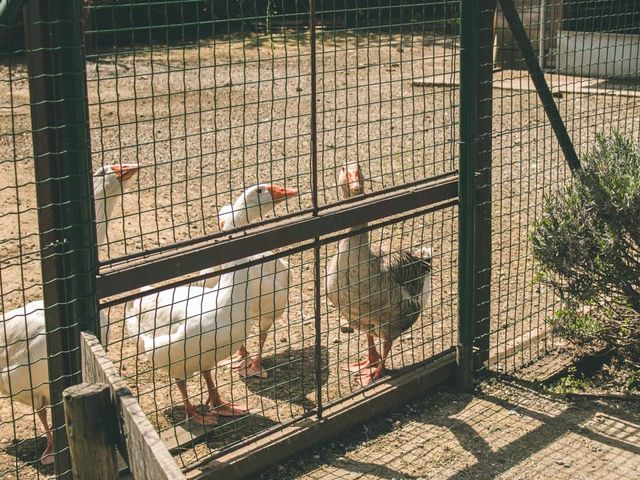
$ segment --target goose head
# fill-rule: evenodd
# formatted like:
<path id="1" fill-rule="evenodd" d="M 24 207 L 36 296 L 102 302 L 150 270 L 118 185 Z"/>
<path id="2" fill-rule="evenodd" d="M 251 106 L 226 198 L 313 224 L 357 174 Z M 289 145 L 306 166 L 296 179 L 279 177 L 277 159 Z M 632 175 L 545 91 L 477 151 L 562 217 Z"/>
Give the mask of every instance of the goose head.
<path id="1" fill-rule="evenodd" d="M 244 226 L 261 219 L 275 208 L 275 206 L 289 197 L 297 195 L 297 189 L 291 188 L 287 188 L 273 184 L 262 183 L 247 188 L 235 201 L 232 205 L 226 205 L 219 211 L 218 218 L 219 226 L 221 230 L 230 230 L 234 228 Z"/>
<path id="2" fill-rule="evenodd" d="M 364 177 L 361 168 L 357 162 L 350 161 L 346 161 L 342 166 L 339 172 L 338 179 L 338 184 L 343 198 L 349 198 L 354 196 L 364 194 Z"/>
<path id="3" fill-rule="evenodd" d="M 139 168 L 138 164 L 115 164 L 100 167 L 94 173 L 93 180 L 97 230 L 97 235 L 98 245 L 106 242 L 106 230 L 107 222 L 119 197 L 123 194 L 123 184 L 133 177 Z"/>
<path id="4" fill-rule="evenodd" d="M 115 164 L 99 167 L 94 173 L 94 194 L 96 199 L 103 198 L 108 198 L 122 193 L 123 183 L 133 177 L 139 168 L 139 164 Z"/>

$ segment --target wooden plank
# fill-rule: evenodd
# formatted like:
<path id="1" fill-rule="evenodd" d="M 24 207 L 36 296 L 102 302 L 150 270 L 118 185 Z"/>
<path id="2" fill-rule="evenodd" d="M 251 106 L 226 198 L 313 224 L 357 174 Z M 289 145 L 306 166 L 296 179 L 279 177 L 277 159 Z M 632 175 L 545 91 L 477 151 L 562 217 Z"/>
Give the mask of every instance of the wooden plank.
<path id="1" fill-rule="evenodd" d="M 455 370 L 455 351 L 452 349 L 439 356 L 433 361 L 421 367 L 387 381 L 325 410 L 322 419 L 310 418 L 283 429 L 212 461 L 200 470 L 189 471 L 187 478 L 200 480 L 211 479 L 240 479 L 256 473 L 273 464 L 329 439 L 361 422 L 378 414 L 397 407 L 401 404 L 424 394 L 426 390 L 453 378 Z"/>
<path id="2" fill-rule="evenodd" d="M 170 453 L 175 453 L 184 448 L 188 448 L 203 441 L 210 436 L 214 434 L 219 425 L 214 425 L 208 426 L 197 424 L 193 422 L 186 422 L 185 425 L 175 425 L 172 429 L 161 431 L 160 437 Z"/>
<path id="3" fill-rule="evenodd" d="M 89 333 L 83 332 L 81 336 L 82 365 L 83 379 L 88 382 L 104 383 L 109 385 L 120 418 L 121 438 L 125 438 L 128 465 L 135 480 L 182 480 L 186 478 L 177 465 L 152 425 L 146 417 L 133 394 L 118 374 L 113 364 L 95 336 Z"/>
<path id="4" fill-rule="evenodd" d="M 108 480 L 114 480 L 118 478 L 116 451 L 114 440 L 117 429 L 117 417 L 108 385 L 101 383 L 82 383 L 66 388 L 63 393 L 63 400 L 67 434 L 69 442 L 73 479 L 78 480 L 97 478 Z"/>
<path id="5" fill-rule="evenodd" d="M 546 74 L 545 78 L 552 92 L 555 96 L 566 94 L 584 94 L 605 96 L 634 97 L 640 97 L 640 90 L 631 85 L 614 79 L 592 78 L 552 74 Z M 493 88 L 512 91 L 535 91 L 535 87 L 530 77 L 526 71 L 503 70 L 494 75 Z M 447 74 L 438 74 L 411 81 L 413 87 L 450 87 L 459 85 L 459 78 L 457 74 L 451 73 Z"/>
<path id="6" fill-rule="evenodd" d="M 548 339 L 550 340 L 551 336 L 546 331 L 534 333 L 530 331 L 529 337 L 519 343 L 513 345 L 501 351 L 499 350 L 495 352 L 489 357 L 488 362 L 489 365 L 493 365 L 507 359 L 516 353 L 524 351 L 525 349 L 534 344 L 543 342 Z"/>
<path id="7" fill-rule="evenodd" d="M 203 268 L 221 265 L 253 254 L 312 240 L 316 237 L 333 236 L 340 230 L 365 223 L 384 219 L 407 212 L 407 206 L 414 210 L 424 207 L 435 206 L 456 198 L 458 193 L 456 172 L 448 172 L 435 181 L 419 181 L 401 186 L 389 191 L 376 192 L 361 199 L 350 199 L 322 210 L 318 215 L 300 214 L 292 218 L 254 225 L 235 233 L 222 232 L 209 239 L 204 239 L 186 247 L 181 244 L 160 253 L 126 261 L 119 265 L 113 265 L 107 269 L 103 267 L 96 279 L 98 296 L 103 298 L 128 292 L 145 286 L 170 280 L 197 272 Z"/>

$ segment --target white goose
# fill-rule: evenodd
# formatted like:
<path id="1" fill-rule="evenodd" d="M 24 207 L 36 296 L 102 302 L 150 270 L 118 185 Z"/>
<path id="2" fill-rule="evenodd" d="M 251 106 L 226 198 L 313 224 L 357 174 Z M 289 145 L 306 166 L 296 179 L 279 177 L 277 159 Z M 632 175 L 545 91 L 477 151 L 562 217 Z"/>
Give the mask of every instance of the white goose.
<path id="1" fill-rule="evenodd" d="M 221 399 L 211 375 L 211 371 L 219 361 L 229 357 L 244 343 L 253 323 L 258 319 L 261 308 L 261 291 L 264 280 L 260 264 L 221 275 L 215 289 L 191 285 L 167 289 L 128 303 L 127 308 L 127 328 L 130 334 L 138 337 L 138 345 L 155 369 L 165 368 L 176 382 L 184 403 L 188 418 L 198 423 L 209 425 L 218 423 L 218 415 L 231 416 L 247 413 L 245 409 Z M 233 219 L 245 217 L 245 222 L 267 213 L 288 196 L 295 195 L 298 191 L 267 184 L 260 184 L 247 190 L 243 195 L 243 205 L 233 213 Z M 201 414 L 189 400 L 186 387 L 186 379 L 197 372 L 201 372 L 207 384 L 209 396 L 206 402 L 209 409 Z M 247 258 L 225 264 L 225 267 L 239 265 L 247 261 Z"/>
<path id="2" fill-rule="evenodd" d="M 234 369 L 238 371 L 242 377 L 256 376 L 267 379 L 268 375 L 261 365 L 263 347 L 267 338 L 267 334 L 276 320 L 281 317 L 288 304 L 289 287 L 291 282 L 291 277 L 288 264 L 284 259 L 278 258 L 258 264 L 255 269 L 259 268 L 262 279 L 260 287 L 260 311 L 255 313 L 259 318 L 259 351 L 256 357 L 251 358 L 244 344 L 230 357 L 219 364 L 224 365 L 234 365 Z M 247 198 L 251 196 L 255 190 L 259 191 L 264 185 L 256 185 L 248 189 L 236 199 L 233 205 L 225 205 L 218 214 L 220 230 L 226 231 L 243 226 L 263 218 L 264 211 L 246 208 Z M 266 251 L 259 254 L 253 255 L 245 259 L 247 262 L 270 256 L 273 251 Z M 218 277 L 211 277 L 204 281 L 204 286 L 208 288 L 214 288 L 218 281 Z M 217 268 L 211 268 L 200 271 L 201 275 L 214 272 Z M 288 189 L 286 195 L 295 195 L 295 190 Z"/>
<path id="3" fill-rule="evenodd" d="M 41 457 L 41 461 L 44 465 L 53 463 L 53 439 L 48 421 L 46 408 L 51 404 L 49 386 L 50 379 L 48 371 L 44 301 L 38 300 L 0 316 L 0 392 L 14 400 L 29 406 L 35 410 L 46 432 L 47 446 Z M 105 243 L 108 220 L 118 200 L 122 194 L 122 183 L 133 176 L 139 167 L 133 164 L 103 166 L 94 172 L 94 189 L 97 237 L 98 245 Z M 104 345 L 108 344 L 108 318 L 100 311 L 100 320 L 101 338 Z"/>

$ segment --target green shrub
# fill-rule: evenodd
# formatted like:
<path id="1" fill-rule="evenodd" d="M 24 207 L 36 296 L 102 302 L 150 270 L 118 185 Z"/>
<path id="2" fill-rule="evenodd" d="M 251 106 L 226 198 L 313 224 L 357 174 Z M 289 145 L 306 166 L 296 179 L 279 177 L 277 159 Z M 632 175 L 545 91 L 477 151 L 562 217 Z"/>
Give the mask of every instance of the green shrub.
<path id="1" fill-rule="evenodd" d="M 581 346 L 608 347 L 636 355 L 640 352 L 640 146 L 617 134 L 610 138 L 599 137 L 593 150 L 582 158 L 582 169 L 575 173 L 569 184 L 545 199 L 541 218 L 535 222 L 531 237 L 534 257 L 537 263 L 539 280 L 551 286 L 563 301 L 563 308 L 559 310 L 551 321 L 556 332 L 570 341 Z"/>

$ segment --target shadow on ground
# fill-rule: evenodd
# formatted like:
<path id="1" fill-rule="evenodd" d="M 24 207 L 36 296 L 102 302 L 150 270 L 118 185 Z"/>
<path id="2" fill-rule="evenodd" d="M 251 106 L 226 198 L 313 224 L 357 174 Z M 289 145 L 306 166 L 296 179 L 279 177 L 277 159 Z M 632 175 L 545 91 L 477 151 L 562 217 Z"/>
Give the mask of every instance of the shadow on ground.
<path id="1" fill-rule="evenodd" d="M 640 406 L 630 401 L 596 400 L 569 401 L 563 397 L 543 393 L 534 384 L 513 378 L 490 379 L 481 384 L 475 396 L 460 393 L 446 386 L 428 394 L 428 398 L 408 405 L 354 429 L 331 443 L 326 444 L 259 475 L 253 480 L 282 479 L 479 479 L 603 479 L 640 478 Z"/>
<path id="2" fill-rule="evenodd" d="M 316 383 L 315 372 L 315 346 L 298 349 L 292 348 L 284 352 L 273 355 L 265 355 L 263 359 L 263 368 L 268 372 L 268 378 L 262 379 L 253 377 L 242 379 L 246 384 L 248 389 L 255 394 L 277 401 L 283 401 L 302 406 L 306 412 L 316 407 L 316 402 L 308 397 L 315 398 Z M 321 347 L 320 352 L 321 377 L 320 379 L 321 385 L 326 385 L 328 378 L 328 351 L 326 347 Z"/>
<path id="3" fill-rule="evenodd" d="M 46 446 L 46 438 L 43 436 L 39 438 L 30 438 L 21 440 L 16 439 L 4 448 L 4 452 L 10 456 L 15 458 L 19 463 L 27 464 L 39 472 L 39 474 L 46 476 L 48 475 L 52 475 L 54 471 L 53 465 L 42 465 L 39 460 L 42 453 Z"/>

